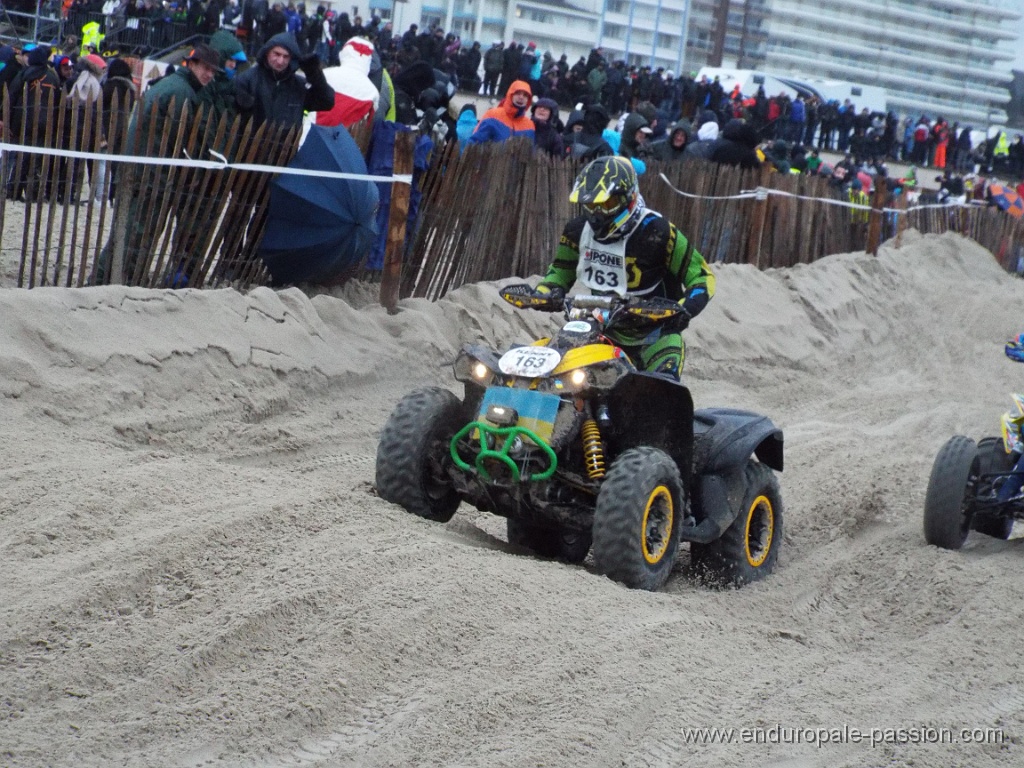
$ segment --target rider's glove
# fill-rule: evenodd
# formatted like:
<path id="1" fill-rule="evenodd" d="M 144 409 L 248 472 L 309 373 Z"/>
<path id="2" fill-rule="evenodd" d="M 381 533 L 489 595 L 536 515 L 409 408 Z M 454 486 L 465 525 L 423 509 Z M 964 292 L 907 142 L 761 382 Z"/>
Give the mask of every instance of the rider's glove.
<path id="1" fill-rule="evenodd" d="M 667 333 L 680 333 L 687 328 L 691 317 L 684 307 L 680 313 L 670 318 L 663 323 L 663 327 Z"/>
<path id="2" fill-rule="evenodd" d="M 666 298 L 653 297 L 653 298 L 644 300 L 646 304 L 661 308 L 673 310 L 676 313 L 659 323 L 661 328 L 665 333 L 679 333 L 686 329 L 692 316 L 688 310 L 684 306 L 685 299 L 676 302 Z"/>

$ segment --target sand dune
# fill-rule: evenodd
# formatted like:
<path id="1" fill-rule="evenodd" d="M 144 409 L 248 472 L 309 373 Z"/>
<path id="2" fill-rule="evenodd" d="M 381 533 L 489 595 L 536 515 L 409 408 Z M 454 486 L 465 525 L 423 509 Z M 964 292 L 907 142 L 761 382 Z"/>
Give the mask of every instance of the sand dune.
<path id="1" fill-rule="evenodd" d="M 411 299 L 392 317 L 372 304 L 372 290 L 309 298 L 297 291 L 155 291 L 125 288 L 0 290 L 0 389 L 3 412 L 0 528 L 0 764 L 11 766 L 716 766 L 1021 765 L 1024 723 L 1019 590 L 1024 543 L 973 536 L 954 554 L 924 545 L 920 512 L 935 450 L 952 434 L 993 435 L 1023 372 L 1002 355 L 1002 342 L 1020 330 L 1021 282 L 1001 271 L 987 251 L 955 236 L 909 237 L 901 250 L 843 255 L 783 272 L 721 265 L 718 296 L 688 332 L 687 378 L 698 406 L 735 405 L 767 413 L 786 431 L 786 541 L 776 575 L 744 590 L 711 590 L 693 582 L 682 563 L 662 593 L 632 592 L 588 570 L 537 559 L 505 543 L 503 520 L 463 508 L 448 525 L 430 524 L 378 499 L 372 492 L 376 439 L 389 411 L 404 392 L 424 384 L 454 385 L 448 364 L 464 341 L 507 345 L 551 330 L 551 316 L 512 310 L 490 285 L 467 286 L 437 304 Z M 794 729 L 1000 728 L 1004 744 L 686 744 L 686 728 L 790 728 Z"/>

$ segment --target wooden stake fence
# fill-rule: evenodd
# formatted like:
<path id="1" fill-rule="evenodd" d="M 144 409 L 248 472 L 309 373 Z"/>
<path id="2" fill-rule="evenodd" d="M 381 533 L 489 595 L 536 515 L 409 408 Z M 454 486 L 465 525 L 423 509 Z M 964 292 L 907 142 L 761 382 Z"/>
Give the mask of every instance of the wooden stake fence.
<path id="1" fill-rule="evenodd" d="M 112 280 L 149 287 L 266 284 L 270 278 L 256 251 L 266 223 L 271 174 L 244 171 L 104 163 L 12 152 L 0 159 L 0 216 L 5 228 L 23 212 L 17 272 L 19 286 L 63 285 L 68 287 Z M 912 208 L 903 216 L 880 211 L 905 206 L 905 200 L 876 194 L 868 225 L 857 224 L 850 209 L 822 202 L 840 197 L 826 178 L 748 170 L 696 161 L 666 164 L 651 161 L 640 183 L 646 203 L 675 223 L 710 262 L 751 263 L 763 269 L 812 262 L 828 254 L 870 249 L 912 227 L 924 233 L 959 232 L 990 249 L 1005 268 L 1014 270 L 1024 250 L 1024 223 L 992 208 Z M 389 248 L 388 286 L 382 286 L 382 304 L 391 305 L 404 295 L 436 299 L 464 283 L 541 274 L 551 261 L 564 223 L 579 212 L 567 200 L 580 163 L 552 159 L 522 140 L 461 148 L 454 144 L 435 149 L 430 167 L 420 182 L 422 197 L 412 242 L 401 243 L 402 226 L 389 227 L 396 236 Z M 105 113 L 98 104 L 80 106 L 63 94 L 51 102 L 37 92 L 22 102 L 30 113 L 47 119 L 16 119 L 8 98 L 2 99 L 3 141 L 57 150 L 122 151 L 129 127 L 129 111 L 116 103 Z M 299 132 L 262 125 L 257 130 L 235 118 L 208 119 L 194 116 L 170 131 L 153 119 L 150 133 L 132 137 L 138 155 L 207 158 L 206 148 L 217 148 L 231 161 L 284 167 L 296 152 Z M 369 125 L 352 131 L 364 153 L 370 141 Z M 736 198 L 759 188 L 785 193 Z M 104 251 L 109 259 L 106 276 L 96 274 Z M 25 199 L 24 206 L 9 202 L 14 195 Z M 402 217 L 402 205 L 394 205 L 394 216 Z"/>
<path id="2" fill-rule="evenodd" d="M 647 205 L 672 220 L 710 262 L 751 263 L 761 268 L 786 267 L 814 261 L 830 254 L 866 250 L 875 254 L 880 244 L 912 226 L 923 233 L 939 233 L 953 229 L 984 244 L 1007 269 L 1014 269 L 1019 249 L 1024 254 L 1024 223 L 992 208 L 910 209 L 908 216 L 884 212 L 883 208 L 906 208 L 903 196 L 892 198 L 883 186 L 871 199 L 872 210 L 866 218 L 863 212 L 822 201 L 846 201 L 827 178 L 808 175 L 778 174 L 764 168 L 749 170 L 697 161 L 666 164 L 650 162 L 639 183 Z M 410 258 L 405 262 L 402 295 L 435 299 L 468 282 L 542 274 L 552 258 L 564 223 L 579 211 L 568 203 L 568 194 L 580 166 L 572 161 L 552 160 L 521 140 L 503 144 L 473 145 L 460 152 L 451 146 L 436 160 L 425 178 L 419 225 Z M 730 199 L 760 187 L 787 194 Z M 662 172 L 674 187 L 690 196 L 680 195 L 659 177 Z"/>
<path id="3" fill-rule="evenodd" d="M 9 233 L 21 214 L 21 241 L 17 275 L 19 288 L 54 285 L 81 286 L 103 281 L 150 287 L 215 286 L 229 283 L 243 287 L 268 282 L 268 275 L 256 251 L 265 226 L 271 174 L 247 171 L 143 165 L 75 159 L 59 155 L 62 150 L 123 153 L 129 130 L 129 110 L 115 100 L 107 112 L 97 103 L 82 104 L 61 91 L 26 90 L 15 108 L 8 93 L 1 94 L 2 141 L 53 150 L 58 154 L 7 153 L 0 161 L 0 219 Z M 167 121 L 156 119 L 155 104 L 144 136 L 139 119 L 132 139 L 133 153 L 152 157 L 211 159 L 207 149 L 217 149 L 228 161 L 285 166 L 298 147 L 299 130 L 264 124 L 255 130 L 237 117 L 217 117 L 171 108 L 170 114 L 183 117 Z M 12 262 L 11 253 L 2 253 L 3 261 Z M 105 264 L 105 275 L 96 271 Z"/>

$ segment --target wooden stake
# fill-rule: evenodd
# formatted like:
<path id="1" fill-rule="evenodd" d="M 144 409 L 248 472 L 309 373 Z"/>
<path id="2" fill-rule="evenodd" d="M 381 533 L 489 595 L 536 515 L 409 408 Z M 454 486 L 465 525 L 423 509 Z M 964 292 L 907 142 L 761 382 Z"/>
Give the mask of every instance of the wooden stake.
<path id="1" fill-rule="evenodd" d="M 410 202 L 411 185 L 402 183 L 394 183 L 392 192 L 389 216 L 388 234 L 380 292 L 380 302 L 390 314 L 396 313 L 401 282 L 402 260 L 404 252 L 407 220 Z M 416 136 L 413 132 L 400 132 L 395 135 L 394 158 L 394 175 L 410 174 L 413 172 L 413 154 Z"/>

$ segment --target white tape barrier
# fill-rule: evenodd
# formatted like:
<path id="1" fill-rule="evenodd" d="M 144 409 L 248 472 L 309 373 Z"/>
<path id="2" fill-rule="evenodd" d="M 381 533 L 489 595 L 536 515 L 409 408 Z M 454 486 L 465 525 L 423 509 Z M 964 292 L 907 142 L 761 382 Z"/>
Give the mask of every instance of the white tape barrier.
<path id="1" fill-rule="evenodd" d="M 879 210 L 884 213 L 907 214 L 914 210 L 918 210 L 938 208 L 945 209 L 955 208 L 978 207 L 976 204 L 955 202 L 951 201 L 946 203 L 922 205 L 915 205 L 909 209 L 895 208 L 888 208 L 876 209 L 871 206 L 833 199 L 798 195 L 780 190 L 759 187 L 751 191 L 743 191 L 736 195 L 728 196 L 701 196 L 685 192 L 675 187 L 662 172 L 659 177 L 676 193 L 687 198 L 705 200 L 737 200 L 753 198 L 759 200 L 765 200 L 770 195 L 786 197 L 866 211 Z"/>
<path id="2" fill-rule="evenodd" d="M 312 170 L 244 163 L 229 163 L 224 156 L 211 150 L 210 154 L 218 159 L 213 161 L 195 160 L 186 155 L 186 159 L 180 159 L 98 153 L 38 147 L 0 142 L 0 155 L 6 152 L 53 156 L 57 157 L 131 164 L 195 168 L 215 170 L 230 170 L 260 172 L 274 174 L 308 176 L 320 178 L 355 180 L 386 183 L 399 183 L 412 184 L 411 174 L 401 174 L 390 176 L 379 176 L 333 171 Z"/>

